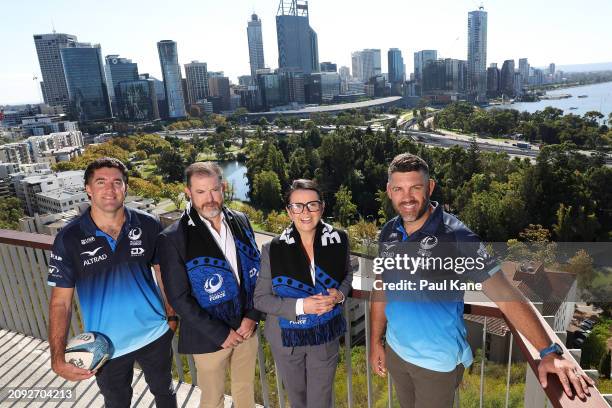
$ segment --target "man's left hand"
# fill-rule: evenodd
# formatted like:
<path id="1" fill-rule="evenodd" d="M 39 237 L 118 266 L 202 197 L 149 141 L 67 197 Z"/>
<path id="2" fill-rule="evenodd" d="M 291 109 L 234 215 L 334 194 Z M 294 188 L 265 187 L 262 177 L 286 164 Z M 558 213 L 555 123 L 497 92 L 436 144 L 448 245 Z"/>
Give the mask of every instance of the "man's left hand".
<path id="1" fill-rule="evenodd" d="M 543 388 L 547 388 L 547 375 L 550 373 L 557 375 L 568 397 L 573 397 L 572 386 L 579 398 L 584 399 L 586 395 L 590 395 L 589 386 L 594 386 L 594 381 L 584 373 L 582 369 L 576 364 L 560 356 L 551 353 L 542 359 L 538 367 L 538 376 Z"/>
<path id="2" fill-rule="evenodd" d="M 244 318 L 242 319 L 240 327 L 235 331 L 242 336 L 245 340 L 251 337 L 253 334 L 255 330 L 257 322 L 249 318 Z"/>
<path id="3" fill-rule="evenodd" d="M 327 290 L 329 295 L 334 297 L 334 303 L 336 304 L 340 303 L 344 300 L 344 296 L 343 293 L 338 290 L 334 288 L 330 288 Z"/>

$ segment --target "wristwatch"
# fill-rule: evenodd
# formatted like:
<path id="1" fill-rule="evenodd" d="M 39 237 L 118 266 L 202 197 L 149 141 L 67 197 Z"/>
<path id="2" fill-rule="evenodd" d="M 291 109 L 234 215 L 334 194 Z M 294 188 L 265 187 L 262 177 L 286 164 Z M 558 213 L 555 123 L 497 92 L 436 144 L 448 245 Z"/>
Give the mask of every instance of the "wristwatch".
<path id="1" fill-rule="evenodd" d="M 177 322 L 179 321 L 179 317 L 175 315 L 170 315 L 172 316 L 167 316 L 166 319 L 167 321 L 172 322 L 172 321 Z"/>
<path id="2" fill-rule="evenodd" d="M 539 351 L 541 359 L 548 355 L 552 353 L 554 353 L 558 355 L 563 355 L 564 351 L 560 345 L 556 343 L 552 343 L 551 345 Z"/>

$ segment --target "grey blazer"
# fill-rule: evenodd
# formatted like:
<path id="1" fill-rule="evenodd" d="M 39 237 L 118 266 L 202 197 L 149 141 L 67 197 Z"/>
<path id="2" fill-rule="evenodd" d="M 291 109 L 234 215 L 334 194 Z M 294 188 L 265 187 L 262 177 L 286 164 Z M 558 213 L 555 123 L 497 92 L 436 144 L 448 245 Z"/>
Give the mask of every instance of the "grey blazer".
<path id="1" fill-rule="evenodd" d="M 282 354 L 292 354 L 297 347 L 284 347 L 282 344 L 280 327 L 278 321 L 278 316 L 291 320 L 297 320 L 296 311 L 296 305 L 297 299 L 293 298 L 283 298 L 273 294 L 272 287 L 270 257 L 270 244 L 268 241 L 262 248 L 260 272 L 258 277 L 254 294 L 254 307 L 261 312 L 266 314 L 264 334 L 271 346 L 278 352 Z M 353 276 L 350 261 L 350 254 L 347 250 L 346 259 L 346 265 L 347 273 L 345 278 L 341 283 L 338 289 L 345 296 L 345 303 L 351 289 L 352 280 Z M 320 351 L 332 354 L 338 351 L 338 341 L 333 341 L 322 345 L 314 346 L 300 346 L 300 348 L 305 347 L 312 349 L 320 349 Z"/>

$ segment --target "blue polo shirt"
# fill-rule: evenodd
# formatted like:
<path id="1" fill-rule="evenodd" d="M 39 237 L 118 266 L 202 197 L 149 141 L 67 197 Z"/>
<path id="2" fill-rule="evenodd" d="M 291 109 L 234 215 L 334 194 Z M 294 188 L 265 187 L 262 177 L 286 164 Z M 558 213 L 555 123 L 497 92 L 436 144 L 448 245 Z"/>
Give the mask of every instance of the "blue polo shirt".
<path id="1" fill-rule="evenodd" d="M 158 263 L 155 257 L 155 243 L 161 228 L 159 221 L 149 214 L 125 207 L 126 219 L 117 240 L 99 230 L 92 220 L 89 209 L 62 229 L 55 239 L 51 253 L 48 280 L 49 286 L 77 289 L 85 331 L 98 331 L 109 337 L 114 347 L 113 358 L 119 357 L 148 345 L 163 335 L 169 329 L 165 317 L 165 312 L 159 289 L 155 282 L 151 266 Z"/>
<path id="2" fill-rule="evenodd" d="M 442 372 L 451 372 L 460 362 L 467 368 L 473 361 L 472 352 L 466 338 L 466 330 L 463 318 L 463 291 L 454 291 L 440 299 L 421 297 L 417 294 L 413 299 L 405 298 L 413 295 L 406 292 L 402 295 L 387 292 L 387 301 L 385 312 L 387 320 L 386 343 L 405 361 L 430 370 Z M 437 203 L 433 202 L 435 208 L 424 225 L 417 231 L 410 235 L 406 234 L 401 217 L 395 217 L 386 224 L 381 231 L 379 240 L 381 244 L 397 242 L 415 243 L 417 247 L 431 249 L 440 242 L 456 251 L 454 256 L 480 258 L 486 250 L 480 238 L 454 216 L 443 211 Z M 482 282 L 501 269 L 499 262 L 487 254 L 483 269 L 462 273 L 462 278 L 475 282 Z M 429 272 L 425 271 L 422 275 L 426 277 Z M 384 273 L 382 280 L 386 281 Z"/>

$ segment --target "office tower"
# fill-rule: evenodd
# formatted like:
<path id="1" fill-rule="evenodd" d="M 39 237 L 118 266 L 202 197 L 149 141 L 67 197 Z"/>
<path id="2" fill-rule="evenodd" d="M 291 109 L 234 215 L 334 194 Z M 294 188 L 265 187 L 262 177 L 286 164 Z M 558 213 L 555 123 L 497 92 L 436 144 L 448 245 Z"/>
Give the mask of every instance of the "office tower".
<path id="1" fill-rule="evenodd" d="M 193 61 L 191 63 L 185 64 L 185 72 L 187 87 L 188 104 L 191 105 L 196 104 L 198 100 L 206 99 L 209 94 L 207 65 L 205 62 Z"/>
<path id="2" fill-rule="evenodd" d="M 414 77 L 416 93 L 417 95 L 421 95 L 422 83 L 423 78 L 422 77 L 424 68 L 429 63 L 437 60 L 437 50 L 422 50 L 414 53 Z"/>
<path id="3" fill-rule="evenodd" d="M 263 44 L 262 29 L 261 21 L 255 13 L 251 17 L 251 21 L 248 22 L 247 31 L 251 77 L 254 84 L 256 77 L 256 71 L 265 67 Z"/>
<path id="4" fill-rule="evenodd" d="M 350 71 L 349 67 L 343 66 L 339 68 L 339 74 L 342 81 L 348 81 L 350 78 Z"/>
<path id="5" fill-rule="evenodd" d="M 493 98 L 499 96 L 500 84 L 500 71 L 497 67 L 497 64 L 493 63 L 487 69 L 487 98 Z"/>
<path id="6" fill-rule="evenodd" d="M 219 111 L 226 111 L 230 110 L 230 87 L 229 78 L 223 76 L 215 75 L 209 77 L 209 95 L 212 97 L 220 98 Z"/>
<path id="7" fill-rule="evenodd" d="M 449 98 L 449 101 L 463 98 L 467 90 L 467 61 L 447 58 L 429 62 L 424 68 L 422 74 L 422 94 L 425 95 L 445 96 Z"/>
<path id="8" fill-rule="evenodd" d="M 523 84 L 527 84 L 529 76 L 530 68 L 527 58 L 523 58 L 519 59 L 519 72 L 521 76 L 521 83 Z"/>
<path id="9" fill-rule="evenodd" d="M 101 49 L 99 45 L 92 45 L 78 42 L 74 47 L 60 49 L 61 58 L 69 97 L 69 110 L 72 117 L 80 122 L 108 119 L 112 116 L 110 103 L 102 59 Z"/>
<path id="10" fill-rule="evenodd" d="M 487 13 L 482 6 L 478 10 L 469 12 L 468 15 L 468 87 L 469 98 L 477 102 L 486 102 L 486 69 L 487 47 Z"/>
<path id="11" fill-rule="evenodd" d="M 550 75 L 554 75 L 556 70 L 556 67 L 554 63 L 550 63 L 549 66 L 548 72 Z"/>
<path id="12" fill-rule="evenodd" d="M 277 37 L 279 58 L 279 68 L 283 69 L 298 70 L 306 74 L 319 71 L 318 45 L 317 34 L 309 25 L 309 15 L 308 2 L 301 0 L 280 0 L 279 6 L 276 18 Z"/>
<path id="13" fill-rule="evenodd" d="M 337 64 L 330 62 L 321 62 L 320 65 L 320 72 L 337 72 Z"/>
<path id="14" fill-rule="evenodd" d="M 258 85 L 260 92 L 264 110 L 269 110 L 273 107 L 278 106 L 283 104 L 283 100 L 281 91 L 280 76 L 278 73 L 273 73 L 260 70 L 257 75 Z"/>
<path id="15" fill-rule="evenodd" d="M 38 58 L 43 81 L 40 83 L 45 103 L 51 106 L 61 106 L 67 113 L 69 106 L 69 97 L 59 49 L 74 46 L 78 40 L 76 36 L 68 34 L 56 33 L 51 34 L 38 34 L 33 36 Z"/>
<path id="16" fill-rule="evenodd" d="M 505 60 L 502 66 L 500 84 L 500 91 L 507 96 L 514 95 L 514 77 L 515 69 L 514 60 Z"/>
<path id="17" fill-rule="evenodd" d="M 516 96 L 521 96 L 523 92 L 523 82 L 521 73 L 517 71 L 517 72 L 514 73 L 513 90 L 513 94 Z"/>
<path id="18" fill-rule="evenodd" d="M 254 81 L 257 81 L 250 75 L 240 75 L 242 76 L 238 76 L 238 81 L 239 85 L 243 86 L 247 86 L 252 85 Z"/>
<path id="19" fill-rule="evenodd" d="M 181 69 L 178 60 L 177 43 L 171 40 L 163 40 L 157 43 L 157 44 L 165 90 L 168 113 L 168 118 L 172 119 L 177 118 L 182 118 L 186 117 L 186 112 L 183 93 Z"/>
<path id="20" fill-rule="evenodd" d="M 389 82 L 394 83 L 403 82 L 405 78 L 404 65 L 403 58 L 400 50 L 396 48 L 392 48 L 388 50 L 388 68 Z"/>
<path id="21" fill-rule="evenodd" d="M 113 113 L 117 113 L 118 107 L 115 94 L 119 83 L 125 81 L 133 81 L 138 80 L 138 68 L 136 63 L 134 63 L 129 59 L 119 57 L 119 55 L 107 55 L 105 58 L 105 70 L 107 87 L 109 96 L 113 110 Z"/>
<path id="22" fill-rule="evenodd" d="M 373 77 L 381 74 L 381 58 L 380 49 L 363 49 L 365 50 L 357 51 L 352 53 L 352 66 L 353 78 L 357 79 L 364 83 Z"/>
<path id="23" fill-rule="evenodd" d="M 116 97 L 118 108 L 117 114 L 121 119 L 129 121 L 138 121 L 155 120 L 160 118 L 157 98 L 156 95 L 155 83 L 153 79 L 140 79 L 132 81 L 122 81 L 118 84 L 117 89 Z"/>

